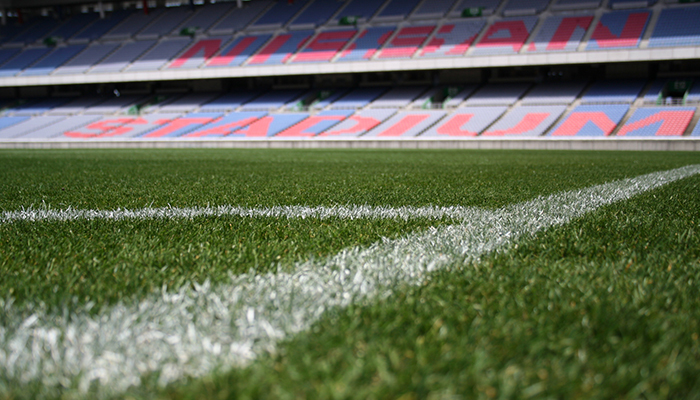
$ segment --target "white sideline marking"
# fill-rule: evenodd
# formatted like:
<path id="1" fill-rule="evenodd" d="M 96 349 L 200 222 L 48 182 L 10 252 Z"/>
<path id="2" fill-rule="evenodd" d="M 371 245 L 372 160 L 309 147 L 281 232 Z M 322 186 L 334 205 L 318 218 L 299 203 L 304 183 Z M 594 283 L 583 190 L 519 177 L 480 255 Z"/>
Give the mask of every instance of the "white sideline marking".
<path id="1" fill-rule="evenodd" d="M 146 208 L 135 210 L 122 209 L 110 210 L 83 210 L 71 209 L 63 210 L 41 209 L 32 209 L 4 212 L 0 215 L 0 223 L 8 223 L 16 221 L 62 221 L 102 219 L 107 220 L 138 219 L 165 219 L 232 216 L 247 217 L 288 218 L 308 218 L 329 219 L 333 218 L 350 219 L 400 219 L 405 220 L 422 218 L 427 219 L 439 219 L 446 218 L 461 219 L 470 214 L 470 209 L 458 206 L 448 207 L 437 207 L 433 206 L 421 207 L 408 206 L 393 208 L 388 207 L 356 206 L 309 207 L 303 206 L 279 206 L 264 208 L 247 208 L 230 206 L 178 208 L 171 207 L 157 208 Z"/>
<path id="2" fill-rule="evenodd" d="M 700 173 L 700 166 L 696 165 L 642 176 L 540 198 L 492 212 L 467 208 L 467 216 L 462 224 L 432 228 L 425 232 L 375 244 L 367 248 L 351 248 L 325 260 L 314 260 L 297 264 L 295 272 L 262 275 L 246 274 L 233 277 L 230 284 L 212 286 L 207 283 L 173 292 L 161 291 L 134 305 L 115 305 L 90 316 L 86 310 L 59 315 L 49 314 L 42 308 L 16 309 L 9 303 L 0 303 L 0 319 L 5 325 L 0 328 L 0 381 L 10 382 L 13 386 L 34 383 L 50 394 L 68 388 L 84 393 L 93 385 L 99 398 L 119 394 L 133 385 L 140 385 L 142 376 L 156 372 L 162 386 L 185 376 L 202 376 L 218 369 L 245 365 L 266 351 L 273 350 L 277 341 L 307 329 L 330 308 L 343 307 L 363 299 L 390 296 L 398 284 L 420 284 L 431 271 L 472 260 L 549 227 L 565 224 L 602 206 L 623 200 L 674 181 Z"/>

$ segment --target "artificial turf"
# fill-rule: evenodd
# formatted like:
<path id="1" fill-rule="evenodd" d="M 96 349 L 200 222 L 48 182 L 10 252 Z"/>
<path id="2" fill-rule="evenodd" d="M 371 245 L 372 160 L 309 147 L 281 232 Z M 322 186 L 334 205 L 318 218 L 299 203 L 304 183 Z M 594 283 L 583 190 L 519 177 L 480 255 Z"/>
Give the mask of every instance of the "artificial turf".
<path id="1" fill-rule="evenodd" d="M 399 288 L 390 300 L 332 311 L 309 332 L 300 334 L 251 366 L 161 390 L 147 384 L 129 394 L 136 397 L 207 398 L 482 398 L 538 397 L 543 398 L 652 398 L 689 397 L 700 392 L 695 380 L 699 365 L 696 287 L 700 276 L 698 227 L 700 180 L 694 177 L 599 211 L 570 225 L 550 230 L 503 253 L 492 255 L 478 264 L 435 273 L 425 286 Z M 0 151 L 0 212 L 32 207 L 95 209 L 229 205 L 256 207 L 281 205 L 472 206 L 492 209 L 550 194 L 700 162 L 696 153 L 491 151 L 397 151 L 218 150 L 92 151 Z M 223 283 L 231 273 L 268 272 L 291 267 L 295 261 L 331 255 L 344 248 L 363 245 L 454 221 L 343 220 L 201 217 L 196 219 L 47 222 L 17 221 L 0 225 L 0 298 L 13 298 L 16 306 L 44 303 L 59 310 L 89 303 L 102 307 L 121 301 L 135 301 L 166 284 L 170 289 L 207 279 Z M 0 398 L 30 398 L 43 391 L 14 386 L 0 379 Z"/>
<path id="2" fill-rule="evenodd" d="M 160 397 L 171 399 L 215 398 L 220 399 L 314 399 L 511 399 L 691 399 L 700 397 L 700 237 L 700 177 L 696 176 L 653 191 L 623 203 L 607 206 L 584 218 L 539 234 L 537 238 L 521 240 L 511 248 L 475 263 L 437 272 L 423 286 L 399 288 L 395 297 L 331 312 L 310 330 L 280 345 L 278 350 L 248 367 L 168 388 Z"/>

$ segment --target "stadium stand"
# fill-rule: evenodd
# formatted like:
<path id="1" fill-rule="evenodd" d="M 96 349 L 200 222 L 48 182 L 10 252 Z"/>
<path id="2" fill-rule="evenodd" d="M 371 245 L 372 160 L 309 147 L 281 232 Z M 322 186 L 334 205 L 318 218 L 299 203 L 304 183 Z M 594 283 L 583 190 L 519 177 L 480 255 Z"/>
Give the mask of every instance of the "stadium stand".
<path id="1" fill-rule="evenodd" d="M 612 81 L 600 81 L 593 83 L 582 97 L 582 103 L 586 104 L 605 103 L 632 103 L 637 97 L 644 87 L 646 81 L 640 80 L 616 80 Z"/>
<path id="2" fill-rule="evenodd" d="M 16 116 L 27 116 L 40 115 L 64 104 L 70 100 L 69 98 L 45 98 L 24 103 L 6 111 Z"/>
<path id="3" fill-rule="evenodd" d="M 470 16 L 475 14 L 490 15 L 496 12 L 503 0 L 460 0 L 451 15 L 454 16 Z"/>
<path id="4" fill-rule="evenodd" d="M 586 49 L 591 50 L 618 48 L 633 48 L 638 46 L 646 28 L 650 15 L 650 11 L 640 10 L 632 11 L 615 11 L 603 15 L 594 29 L 588 42 Z"/>
<path id="5" fill-rule="evenodd" d="M 289 102 L 299 98 L 302 94 L 302 90 L 279 90 L 267 92 L 251 101 L 246 103 L 241 107 L 241 111 L 270 111 L 279 109 Z"/>
<path id="6" fill-rule="evenodd" d="M 402 108 L 407 106 L 422 93 L 427 89 L 424 87 L 396 87 L 389 90 L 371 103 L 370 108 Z"/>
<path id="7" fill-rule="evenodd" d="M 83 96 L 74 98 L 69 101 L 64 102 L 48 111 L 48 115 L 70 115 L 82 113 L 89 107 L 96 105 L 106 100 L 106 99 L 99 96 Z"/>
<path id="8" fill-rule="evenodd" d="M 315 28 L 327 22 L 339 9 L 344 3 L 337 1 L 323 1 L 316 0 L 313 4 L 301 12 L 290 24 L 290 28 Z"/>
<path id="9" fill-rule="evenodd" d="M 337 21 L 341 21 L 349 19 L 355 19 L 363 22 L 372 18 L 372 17 L 385 2 L 384 0 L 349 0 L 348 4 L 346 5 L 336 17 Z"/>
<path id="10" fill-rule="evenodd" d="M 6 62 L 11 59 L 22 51 L 20 48 L 0 48 L 0 65 L 2 65 Z"/>
<path id="11" fill-rule="evenodd" d="M 184 135 L 183 138 L 190 139 L 200 139 L 198 138 L 215 139 L 225 138 L 235 132 L 266 116 L 266 112 L 232 112 L 214 121 L 213 122 Z"/>
<path id="12" fill-rule="evenodd" d="M 105 18 L 91 24 L 74 36 L 68 41 L 71 43 L 87 43 L 96 40 L 100 38 L 133 13 L 127 10 L 122 10 L 120 11 L 115 11 Z"/>
<path id="13" fill-rule="evenodd" d="M 601 0 L 557 0 L 552 4 L 551 8 L 558 11 L 565 10 L 575 10 L 594 9 L 599 7 L 601 3 Z"/>
<path id="14" fill-rule="evenodd" d="M 463 56 L 474 42 L 485 25 L 485 20 L 478 20 L 474 21 L 454 22 L 444 24 L 440 27 L 426 44 L 422 48 L 419 53 L 419 57 Z"/>
<path id="15" fill-rule="evenodd" d="M 136 38 L 141 39 L 155 39 L 168 34 L 172 32 L 181 24 L 192 15 L 192 11 L 187 7 L 178 7 L 161 14 L 161 16 L 147 26 L 136 35 Z"/>
<path id="16" fill-rule="evenodd" d="M 379 53 L 378 59 L 389 58 L 409 58 L 413 56 L 426 41 L 435 29 L 436 25 L 424 25 L 422 26 L 413 26 L 401 28 L 388 42 Z"/>
<path id="17" fill-rule="evenodd" d="M 355 39 L 340 55 L 336 61 L 349 61 L 368 60 L 372 58 L 391 36 L 395 32 L 395 27 L 372 27 L 363 30 Z"/>
<path id="18" fill-rule="evenodd" d="M 235 10 L 234 3 L 216 3 L 214 4 L 210 4 L 200 8 L 188 19 L 175 29 L 172 33 L 179 34 L 178 30 L 187 29 L 191 32 L 204 32 L 208 31 L 210 27 L 220 19 L 222 15 L 225 15 L 234 10 Z"/>
<path id="19" fill-rule="evenodd" d="M 360 88 L 353 90 L 331 104 L 330 109 L 357 109 L 365 107 L 375 99 L 384 93 L 387 89 L 375 87 L 376 88 Z"/>
<path id="20" fill-rule="evenodd" d="M 340 23 L 353 25 L 358 20 L 384 21 L 437 18 L 452 10 L 452 16 L 474 11 L 475 15 L 487 15 L 498 10 L 502 2 L 485 0 L 395 1 L 352 0 L 343 2 L 314 0 L 284 1 L 255 0 L 238 9 L 231 3 L 206 4 L 193 10 L 187 6 L 152 9 L 148 15 L 134 10 L 121 10 L 109 13 L 105 19 L 97 20 L 95 13 L 75 15 L 62 22 L 49 18 L 36 19 L 10 38 L 17 28 L 6 28 L 3 40 L 9 41 L 0 51 L 0 76 L 73 75 L 94 72 L 107 73 L 161 69 L 166 63 L 173 69 L 193 69 L 207 67 L 257 66 L 307 62 L 343 62 L 375 59 L 504 55 L 521 53 L 539 19 L 542 24 L 527 46 L 527 52 L 576 52 L 587 32 L 591 35 L 584 50 L 638 48 L 652 12 L 650 8 L 604 11 L 594 27 L 594 14 L 539 14 L 548 1 L 509 0 L 502 5 L 505 18 L 496 18 L 488 24 L 486 18 L 450 19 L 431 24 L 401 23 L 399 27 L 373 24 L 356 27 L 337 27 Z M 700 14 L 700 6 L 662 7 L 647 47 L 691 46 L 700 43 L 700 29 L 693 23 Z M 562 0 L 551 5 L 573 9 L 594 7 L 598 2 Z M 55 37 L 60 42 L 54 50 L 39 46 L 37 40 Z M 278 30 L 288 24 L 295 30 Z M 506 17 L 512 14 L 532 14 L 536 15 Z M 254 33 L 261 30 L 275 30 L 274 32 Z M 74 46 L 63 46 L 61 39 Z M 192 40 L 179 36 L 185 32 Z M 34 68 L 37 62 L 43 62 L 42 67 Z M 76 45 L 88 45 L 83 50 Z"/>
<path id="21" fill-rule="evenodd" d="M 633 8 L 646 7 L 654 4 L 657 0 L 609 0 L 609 7 L 613 9 L 628 8 Z"/>
<path id="22" fill-rule="evenodd" d="M 412 18 L 419 19 L 438 19 L 444 17 L 452 8 L 455 4 L 457 0 L 432 0 L 428 1 L 424 1 L 411 15 Z"/>
<path id="23" fill-rule="evenodd" d="M 557 137 L 592 136 L 606 136 L 610 135 L 629 110 L 629 105 L 613 104 L 611 105 L 582 105 L 577 107 L 573 110 L 554 128 L 550 131 L 549 135 Z"/>
<path id="24" fill-rule="evenodd" d="M 294 53 L 301 49 L 304 45 L 315 33 L 313 30 L 303 30 L 301 31 L 294 31 L 289 33 L 277 35 L 259 51 L 248 60 L 247 65 L 263 65 L 284 64 L 291 58 Z"/>
<path id="25" fill-rule="evenodd" d="M 14 139 L 28 133 L 39 130 L 50 125 L 52 126 L 64 119 L 64 116 L 37 116 L 12 125 L 0 130 L 0 139 Z"/>
<path id="26" fill-rule="evenodd" d="M 190 43 L 190 39 L 176 38 L 161 41 L 151 48 L 151 49 L 131 63 L 124 71 L 148 71 L 157 70 L 164 66 L 170 59 L 180 52 Z"/>
<path id="27" fill-rule="evenodd" d="M 214 99 L 218 95 L 215 93 L 204 92 L 206 93 L 193 93 L 185 95 L 159 108 L 157 112 L 168 113 L 183 113 L 198 109 L 204 104 Z"/>
<path id="28" fill-rule="evenodd" d="M 214 35 L 231 34 L 243 30 L 250 22 L 254 20 L 266 9 L 272 4 L 272 0 L 258 0 L 245 3 L 244 7 L 240 9 L 236 8 L 231 10 L 218 22 L 213 27 L 209 29 L 209 34 Z"/>
<path id="29" fill-rule="evenodd" d="M 338 124 L 332 128 L 318 135 L 319 138 L 326 139 L 338 138 L 359 137 L 376 127 L 393 115 L 397 111 L 390 109 L 372 109 L 358 112 Z"/>
<path id="30" fill-rule="evenodd" d="M 104 39 L 127 39 L 134 36 L 148 25 L 152 23 L 166 11 L 162 9 L 156 9 L 148 14 L 140 13 L 133 13 L 118 24 L 108 32 L 101 37 Z"/>
<path id="31" fill-rule="evenodd" d="M 522 104 L 526 105 L 547 104 L 571 104 L 579 95 L 586 85 L 586 82 L 551 82 L 537 85 L 523 97 Z"/>
<path id="32" fill-rule="evenodd" d="M 382 138 L 415 137 L 434 124 L 439 120 L 446 115 L 446 111 L 431 111 L 426 110 L 422 111 L 404 111 L 398 113 L 364 135 L 363 138 Z"/>
<path id="33" fill-rule="evenodd" d="M 128 42 L 123 45 L 96 64 L 87 73 L 101 73 L 118 72 L 124 69 L 128 66 L 156 43 L 154 40 L 142 41 Z"/>
<path id="34" fill-rule="evenodd" d="M 461 137 L 474 137 L 480 134 L 480 133 L 503 115 L 507 109 L 506 107 L 466 107 L 457 109 L 453 113 L 425 132 L 422 136 Z"/>
<path id="35" fill-rule="evenodd" d="M 655 47 L 695 46 L 700 45 L 700 27 L 697 22 L 700 20 L 700 7 L 693 7 L 670 8 L 662 10 L 654 30 L 649 40 L 648 47 Z"/>
<path id="36" fill-rule="evenodd" d="M 446 97 L 446 101 L 443 101 L 444 107 L 449 108 L 453 108 L 457 107 L 466 100 L 467 97 L 471 96 L 478 87 L 477 85 L 473 84 L 471 85 L 467 85 L 455 94 L 449 94 Z"/>
<path id="37" fill-rule="evenodd" d="M 51 49 L 44 47 L 40 48 L 30 48 L 23 51 L 11 59 L 0 67 L 0 76 L 13 76 L 19 74 L 21 71 L 30 66 L 50 52 Z"/>
<path id="38" fill-rule="evenodd" d="M 277 138 L 312 138 L 331 128 L 351 115 L 354 112 L 350 110 L 327 110 L 310 116 L 297 124 L 286 129 L 275 136 Z"/>
<path id="39" fill-rule="evenodd" d="M 510 111 L 501 119 L 484 132 L 482 136 L 509 136 L 513 135 L 526 136 L 540 136 L 558 119 L 567 107 L 554 105 L 552 106 L 525 106 L 517 107 Z"/>
<path id="40" fill-rule="evenodd" d="M 54 18 L 42 17 L 34 21 L 30 28 L 25 30 L 7 42 L 10 44 L 30 44 L 36 42 L 45 37 L 52 31 L 57 28 L 59 23 Z"/>
<path id="41" fill-rule="evenodd" d="M 477 55 L 504 54 L 514 54 L 519 52 L 525 43 L 536 24 L 539 17 L 535 16 L 518 18 L 506 18 L 496 21 L 486 28 L 486 32 L 476 45 L 472 54 Z"/>
<path id="42" fill-rule="evenodd" d="M 316 35 L 301 52 L 297 53 L 291 62 L 330 62 L 357 34 L 357 30 L 351 29 L 341 29 L 321 32 Z"/>
<path id="43" fill-rule="evenodd" d="M 55 39 L 67 41 L 83 29 L 90 26 L 98 20 L 98 15 L 95 13 L 87 13 L 83 14 L 78 14 L 71 17 L 48 35 L 49 36 Z"/>
<path id="44" fill-rule="evenodd" d="M 2 135 L 2 130 L 17 124 L 28 120 L 30 118 L 27 116 L 10 116 L 8 117 L 4 117 L 0 118 L 0 135 Z"/>
<path id="45" fill-rule="evenodd" d="M 101 117 L 94 115 L 73 115 L 60 120 L 38 129 L 36 129 L 23 133 L 19 138 L 23 140 L 36 140 L 51 139 L 61 135 L 65 132 L 85 125 L 97 121 Z"/>
<path id="46" fill-rule="evenodd" d="M 512 105 L 529 89 L 531 85 L 526 83 L 494 83 L 492 84 L 488 84 L 478 90 L 466 101 L 465 105 L 470 106 L 493 105 Z"/>
<path id="47" fill-rule="evenodd" d="M 56 74 L 71 74 L 84 73 L 94 65 L 98 63 L 120 46 L 116 43 L 105 43 L 103 44 L 95 44 L 88 47 L 83 51 L 56 69 L 53 73 Z"/>
<path id="48" fill-rule="evenodd" d="M 550 0 L 508 0 L 503 10 L 503 15 L 507 16 L 520 15 L 534 15 L 541 12 L 546 9 L 550 2 Z"/>
<path id="49" fill-rule="evenodd" d="M 691 136 L 700 136 L 700 124 L 696 124 L 696 125 L 692 132 L 691 131 Z"/>
<path id="50" fill-rule="evenodd" d="M 217 36 L 213 37 L 209 37 L 192 42 L 182 53 L 169 64 L 169 68 L 197 68 L 213 58 L 225 44 L 229 42 L 229 37 L 225 36 Z"/>
<path id="51" fill-rule="evenodd" d="M 262 139 L 272 137 L 282 131 L 297 124 L 307 118 L 310 115 L 307 113 L 287 113 L 283 114 L 272 114 L 261 118 L 242 128 L 236 130 L 225 137 L 228 139 L 246 139 L 255 138 Z"/>
<path id="52" fill-rule="evenodd" d="M 84 113 L 87 114 L 94 114 L 105 115 L 121 113 L 126 113 L 132 106 L 136 105 L 139 101 L 144 100 L 144 96 L 138 95 L 127 95 L 121 96 L 117 97 L 112 97 L 104 101 L 98 103 L 92 106 L 86 107 Z"/>
<path id="53" fill-rule="evenodd" d="M 326 108 L 346 94 L 348 91 L 344 89 L 335 89 L 331 90 L 323 90 L 318 93 L 311 103 L 306 104 L 310 109 L 317 110 L 321 110 Z"/>
<path id="54" fill-rule="evenodd" d="M 240 66 L 261 48 L 273 35 L 264 34 L 263 35 L 245 36 L 237 38 L 217 55 L 209 58 L 205 65 L 207 67 L 219 67 Z M 189 59 L 195 56 L 188 52 L 192 49 L 196 49 L 195 55 L 199 50 L 197 47 L 201 41 L 196 43 L 178 59 L 181 60 L 171 64 L 170 68 L 177 68 L 189 63 Z M 203 49 L 205 60 L 211 53 L 212 49 Z M 193 64 L 196 64 L 196 60 Z"/>
<path id="55" fill-rule="evenodd" d="M 411 13 L 421 0 L 389 0 L 388 4 L 384 7 L 374 19 L 375 21 L 380 20 L 398 20 L 406 18 Z"/>
<path id="56" fill-rule="evenodd" d="M 261 93 L 257 91 L 245 91 L 241 92 L 234 92 L 226 93 L 215 99 L 202 105 L 199 111 L 206 111 L 210 112 L 215 111 L 232 111 L 256 97 L 258 97 Z"/>
<path id="57" fill-rule="evenodd" d="M 687 97 L 687 101 L 690 102 L 696 103 L 700 102 L 700 79 L 694 81 L 692 86 L 688 92 Z"/>
<path id="58" fill-rule="evenodd" d="M 40 61 L 25 69 L 19 74 L 20 76 L 35 75 L 48 75 L 53 72 L 59 67 L 85 49 L 86 45 L 67 45 L 69 46 L 56 48 L 45 56 Z"/>
<path id="59" fill-rule="evenodd" d="M 274 2 L 273 6 L 270 8 L 250 26 L 254 29 L 272 29 L 279 28 L 285 25 L 310 2 L 307 0 L 295 0 L 294 2 L 280 1 Z"/>
<path id="60" fill-rule="evenodd" d="M 591 15 L 581 15 L 577 16 L 553 16 L 546 19 L 538 33 L 528 47 L 528 51 L 576 51 L 581 41 L 584 37 L 589 28 L 594 17 Z"/>
<path id="61" fill-rule="evenodd" d="M 139 137 L 145 139 L 161 139 L 176 138 L 186 134 L 204 126 L 209 123 L 221 117 L 222 113 L 189 113 L 189 114 L 173 119 L 150 131 Z"/>
<path id="62" fill-rule="evenodd" d="M 142 135 L 170 122 L 178 117 L 178 115 L 170 114 L 150 114 L 131 118 L 108 117 L 80 129 L 68 131 L 63 134 L 63 139 L 71 139 L 75 140 L 89 138 L 95 140 L 126 140 L 138 138 Z"/>
<path id="63" fill-rule="evenodd" d="M 679 136 L 684 134 L 693 117 L 695 112 L 695 108 L 685 107 L 665 107 L 663 108 L 656 107 L 652 108 L 640 108 L 636 110 L 626 123 L 616 134 L 618 136 Z"/>

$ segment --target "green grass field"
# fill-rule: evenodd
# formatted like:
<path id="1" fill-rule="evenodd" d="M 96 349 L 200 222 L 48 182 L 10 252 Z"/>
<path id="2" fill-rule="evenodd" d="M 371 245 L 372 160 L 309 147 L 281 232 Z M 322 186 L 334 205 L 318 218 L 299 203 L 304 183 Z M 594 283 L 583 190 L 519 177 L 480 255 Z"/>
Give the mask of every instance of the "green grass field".
<path id="1" fill-rule="evenodd" d="M 289 279 L 308 259 L 319 265 L 345 249 L 364 248 L 461 224 L 454 218 L 288 218 L 228 216 L 211 217 L 44 220 L 17 219 L 0 223 L 0 398 L 165 398 L 169 399 L 308 398 L 366 399 L 613 398 L 643 399 L 700 398 L 700 227 L 700 175 L 695 174 L 625 200 L 601 206 L 585 216 L 509 241 L 506 246 L 464 262 L 451 262 L 419 281 L 387 285 L 378 296 L 360 297 L 342 307 L 330 307 L 292 334 L 277 335 L 271 345 L 252 345 L 254 355 L 231 361 L 210 337 L 226 342 L 227 330 L 218 330 L 200 341 L 185 329 L 181 340 L 162 326 L 178 319 L 165 315 L 136 341 L 101 342 L 100 329 L 135 331 L 130 325 L 108 325 L 108 318 L 148 325 L 140 313 L 130 320 L 127 311 L 154 310 L 163 293 L 194 293 L 206 282 L 225 297 L 234 292 L 236 279 Z M 24 210 L 99 210 L 233 206 L 260 209 L 278 206 L 469 207 L 489 213 L 566 192 L 700 163 L 699 153 L 476 151 L 202 150 L 80 151 L 0 151 L 0 213 Z M 189 313 L 244 337 L 260 318 L 259 312 L 241 310 L 242 320 L 225 322 L 228 314 L 203 301 L 188 304 Z M 190 354 L 173 358 L 197 373 L 174 375 L 159 351 L 166 347 L 197 355 L 183 344 L 189 335 L 222 363 L 201 365 Z M 88 339 L 89 355 L 72 352 L 82 328 L 98 333 Z M 111 371 L 139 371 L 134 381 L 116 379 Z"/>

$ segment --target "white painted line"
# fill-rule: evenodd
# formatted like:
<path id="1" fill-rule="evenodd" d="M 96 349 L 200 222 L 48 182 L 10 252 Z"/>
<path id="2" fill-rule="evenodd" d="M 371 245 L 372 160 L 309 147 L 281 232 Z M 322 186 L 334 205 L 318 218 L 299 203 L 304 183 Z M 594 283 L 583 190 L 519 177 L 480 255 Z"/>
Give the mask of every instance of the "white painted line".
<path id="1" fill-rule="evenodd" d="M 247 208 L 230 206 L 178 208 L 169 207 L 161 208 L 146 208 L 134 210 L 121 209 L 111 210 L 86 210 L 68 209 L 64 210 L 42 209 L 28 209 L 16 211 L 4 212 L 0 214 L 0 223 L 8 223 L 16 221 L 62 221 L 103 219 L 108 220 L 137 219 L 187 219 L 199 217 L 220 217 L 224 216 L 276 218 L 286 218 L 290 219 L 305 218 L 330 219 L 334 218 L 345 219 L 399 219 L 403 220 L 418 219 L 432 219 L 436 220 L 446 218 L 461 219 L 470 214 L 470 209 L 458 206 L 448 207 L 438 207 L 434 206 L 420 207 L 405 206 L 394 208 L 390 207 L 356 206 L 309 207 L 303 206 L 279 206 L 264 208 Z"/>
<path id="2" fill-rule="evenodd" d="M 90 316 L 86 309 L 59 315 L 48 314 L 42 307 L 15 307 L 10 303 L 0 303 L 0 319 L 4 324 L 0 329 L 0 379 L 14 386 L 29 384 L 38 385 L 48 391 L 69 388 L 85 393 L 92 386 L 98 398 L 118 394 L 133 385 L 140 385 L 142 376 L 155 373 L 162 385 L 186 376 L 200 377 L 218 369 L 246 365 L 262 353 L 273 350 L 279 340 L 307 329 L 330 308 L 346 306 L 364 299 L 390 296 L 399 284 L 420 284 L 431 271 L 472 260 L 550 227 L 564 224 L 606 205 L 623 200 L 683 178 L 700 173 L 700 164 L 544 197 L 491 212 L 469 208 L 464 223 L 430 229 L 425 232 L 375 244 L 367 248 L 351 248 L 325 260 L 313 260 L 297 264 L 293 273 L 233 276 L 231 284 L 212 286 L 207 283 L 183 288 L 176 292 L 162 291 L 134 305 L 116 305 Z"/>

